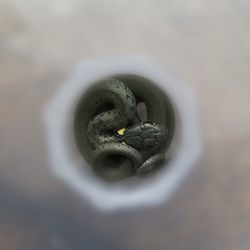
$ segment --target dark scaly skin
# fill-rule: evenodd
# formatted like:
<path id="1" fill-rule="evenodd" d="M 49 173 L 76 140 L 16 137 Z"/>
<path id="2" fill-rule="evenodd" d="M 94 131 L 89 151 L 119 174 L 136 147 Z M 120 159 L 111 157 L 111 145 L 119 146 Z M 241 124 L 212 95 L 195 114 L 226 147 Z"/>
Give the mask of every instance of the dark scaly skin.
<path id="1" fill-rule="evenodd" d="M 152 123 L 148 122 L 144 122 L 135 125 L 129 129 L 125 133 L 125 143 L 126 143 L 141 151 L 140 152 L 143 157 L 144 161 L 138 168 L 136 174 L 141 176 L 153 172 L 164 160 L 165 154 L 157 152 L 164 146 L 166 141 L 168 133 L 167 129 L 165 126 Z"/>
<path id="2" fill-rule="evenodd" d="M 135 114 L 136 108 L 136 102 L 134 96 L 130 90 L 122 83 L 120 81 L 111 79 L 107 81 L 103 84 L 98 87 L 99 96 L 102 96 L 102 98 L 98 98 L 94 105 L 96 107 L 92 108 L 97 111 L 106 103 L 112 103 L 114 107 L 110 110 L 104 111 L 98 114 L 89 122 L 87 134 L 91 145 L 96 148 L 101 144 L 115 142 L 117 142 L 117 137 L 115 137 L 113 132 L 118 130 L 127 126 L 128 122 L 132 120 Z"/>
<path id="3" fill-rule="evenodd" d="M 121 128 L 125 127 L 133 118 L 135 114 L 136 102 L 132 93 L 125 85 L 118 81 L 111 79 L 102 84 L 96 86 L 96 88 L 98 95 L 93 96 L 92 103 L 92 109 L 97 111 L 104 105 L 111 102 L 113 105 L 112 109 L 98 113 L 88 124 L 87 135 L 90 143 L 94 150 L 92 157 L 96 172 L 103 177 L 110 180 L 119 180 L 131 175 L 133 171 L 134 166 L 139 164 L 142 161 L 140 153 L 132 147 L 123 143 L 121 139 L 117 136 L 116 131 Z M 103 168 L 103 160 L 109 155 L 123 155 L 124 158 L 119 165 L 113 167 L 107 171 Z M 112 165 L 112 161 L 106 164 Z"/>
<path id="4" fill-rule="evenodd" d="M 120 81 L 114 79 L 110 79 L 101 84 L 97 84 L 91 93 L 91 113 L 92 119 L 89 121 L 87 129 L 87 136 L 90 144 L 93 150 L 92 158 L 92 162 L 98 175 L 108 180 L 115 181 L 123 179 L 134 174 L 144 175 L 154 171 L 164 159 L 164 155 L 161 151 L 165 144 L 167 133 L 167 128 L 163 125 L 159 125 L 149 122 L 144 122 L 138 123 L 138 118 L 136 115 L 136 100 L 131 90 Z M 119 135 L 117 131 L 122 128 L 126 128 L 124 135 Z M 134 124 L 128 128 L 128 124 Z"/>

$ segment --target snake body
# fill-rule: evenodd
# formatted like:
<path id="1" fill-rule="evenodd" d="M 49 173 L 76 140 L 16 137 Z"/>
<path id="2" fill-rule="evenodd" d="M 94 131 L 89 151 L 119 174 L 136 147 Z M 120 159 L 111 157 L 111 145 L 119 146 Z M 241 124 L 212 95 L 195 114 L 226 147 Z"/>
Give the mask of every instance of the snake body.
<path id="1" fill-rule="evenodd" d="M 137 111 L 138 91 L 135 87 L 133 92 L 128 86 L 121 81 L 116 79 L 108 79 L 101 83 L 95 84 L 85 95 L 83 105 L 86 105 L 83 112 L 85 117 L 84 131 L 81 131 L 86 134 L 89 148 L 87 155 L 97 174 L 105 179 L 113 181 L 117 181 L 133 175 L 144 175 L 152 172 L 156 169 L 164 159 L 166 149 L 168 130 L 165 124 L 164 112 L 156 112 L 159 108 L 159 101 L 155 103 L 149 98 L 150 92 L 140 97 L 146 103 L 149 121 L 141 121 Z M 124 130 L 122 134 L 117 133 L 120 129 Z"/>

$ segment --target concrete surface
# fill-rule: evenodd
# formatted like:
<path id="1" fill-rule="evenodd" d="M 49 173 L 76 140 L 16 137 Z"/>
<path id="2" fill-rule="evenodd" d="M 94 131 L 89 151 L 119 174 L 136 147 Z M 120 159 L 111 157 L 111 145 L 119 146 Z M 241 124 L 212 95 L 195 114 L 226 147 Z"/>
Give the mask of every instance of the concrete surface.
<path id="1" fill-rule="evenodd" d="M 250 144 L 250 82 L 250 35 L 249 31 L 250 19 L 250 2 L 246 0 L 152 0 L 136 1 L 109 0 L 105 1 L 89 0 L 0 0 L 0 211 L 0 249 L 6 250 L 53 249 L 150 249 L 159 250 L 167 249 L 204 250 L 222 249 L 231 250 L 248 250 L 250 246 L 250 156 L 249 152 Z M 47 166 L 46 149 L 44 139 L 44 129 L 41 115 L 46 103 L 80 59 L 113 54 L 146 54 L 187 84 L 194 91 L 200 111 L 203 135 L 205 146 L 205 153 L 199 165 L 189 176 L 169 203 L 153 209 L 105 215 L 96 213 L 76 195 L 51 175 Z"/>

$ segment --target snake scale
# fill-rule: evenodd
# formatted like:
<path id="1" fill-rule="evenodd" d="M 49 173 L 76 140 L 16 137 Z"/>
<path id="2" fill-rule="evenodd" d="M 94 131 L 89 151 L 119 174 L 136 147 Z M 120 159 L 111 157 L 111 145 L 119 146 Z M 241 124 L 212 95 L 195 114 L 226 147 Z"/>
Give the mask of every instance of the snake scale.
<path id="1" fill-rule="evenodd" d="M 168 130 L 166 125 L 165 108 L 158 105 L 166 104 L 160 96 L 152 98 L 152 92 L 143 90 L 142 88 L 137 89 L 132 87 L 130 88 L 120 80 L 111 78 L 93 85 L 83 96 L 81 104 L 81 109 L 79 117 L 85 116 L 82 120 L 80 132 L 86 136 L 82 140 L 81 151 L 85 151 L 85 156 L 94 168 L 95 172 L 104 179 L 111 181 L 117 181 L 133 175 L 143 176 L 153 172 L 159 167 L 164 160 L 168 138 Z M 148 120 L 142 120 L 138 111 L 138 103 L 142 101 L 145 102 Z M 144 91 L 144 94 L 139 94 Z"/>

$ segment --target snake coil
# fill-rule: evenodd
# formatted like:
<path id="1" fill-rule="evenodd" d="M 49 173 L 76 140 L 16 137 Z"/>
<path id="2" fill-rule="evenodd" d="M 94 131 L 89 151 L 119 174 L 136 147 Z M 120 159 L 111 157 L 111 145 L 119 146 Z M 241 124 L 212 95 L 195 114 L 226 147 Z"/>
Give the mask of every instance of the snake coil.
<path id="1" fill-rule="evenodd" d="M 166 102 L 163 96 L 154 96 L 152 92 L 134 85 L 129 86 L 122 81 L 117 79 L 110 79 L 94 84 L 84 95 L 80 104 L 81 108 L 78 115 L 76 124 L 81 124 L 75 129 L 79 132 L 75 136 L 82 138 L 78 143 L 79 148 L 84 154 L 93 167 L 96 173 L 103 178 L 110 181 L 117 181 L 133 175 L 142 176 L 152 172 L 158 168 L 164 160 L 168 142 L 168 130 L 167 125 L 166 110 L 163 108 Z M 137 107 L 139 102 L 144 102 L 146 106 L 148 120 L 142 120 Z"/>

